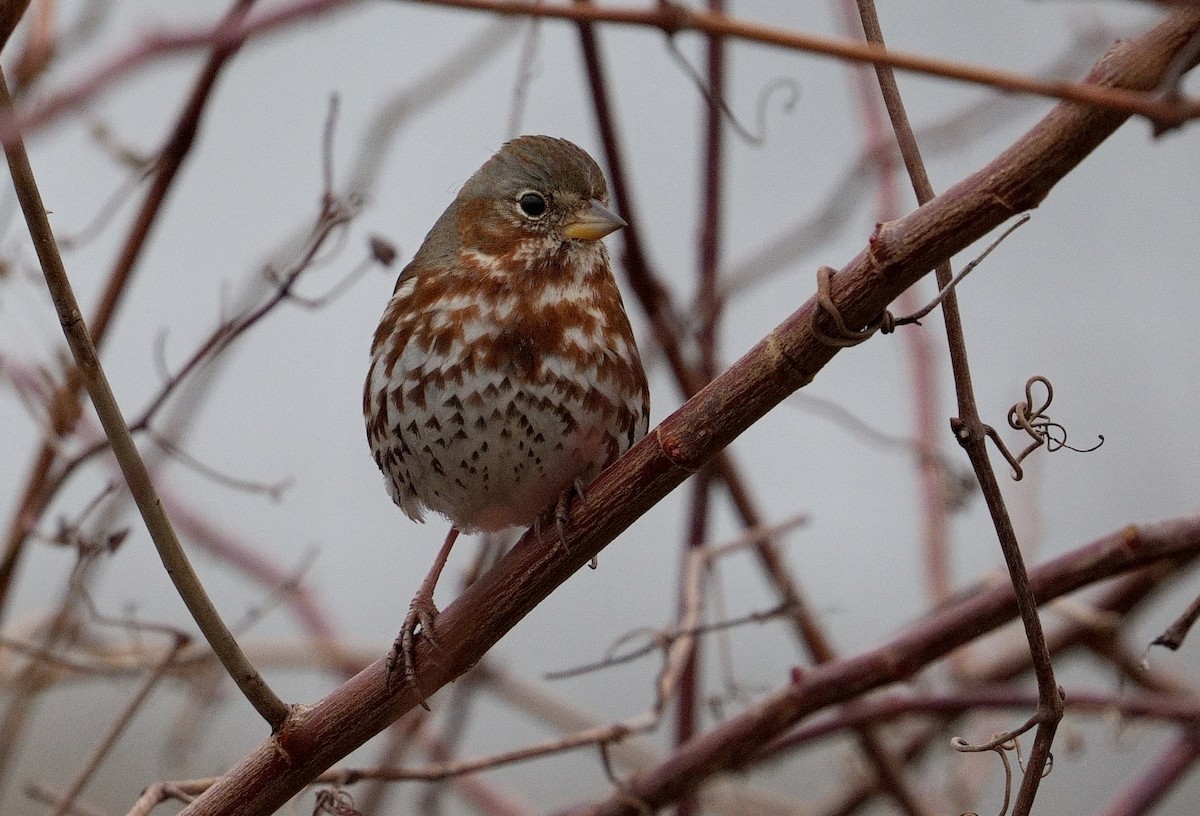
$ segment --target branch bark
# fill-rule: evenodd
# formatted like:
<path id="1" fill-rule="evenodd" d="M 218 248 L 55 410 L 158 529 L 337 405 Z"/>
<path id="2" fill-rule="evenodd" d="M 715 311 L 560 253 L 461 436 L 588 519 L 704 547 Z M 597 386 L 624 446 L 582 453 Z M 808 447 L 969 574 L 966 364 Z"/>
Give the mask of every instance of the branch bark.
<path id="1" fill-rule="evenodd" d="M 587 505 L 577 508 L 567 538 L 569 551 L 527 533 L 506 557 L 440 614 L 438 650 L 422 639 L 416 648 L 423 694 L 429 695 L 473 666 L 503 635 L 630 524 L 792 392 L 810 382 L 837 352 L 813 335 L 816 299 L 810 299 L 739 361 L 679 409 L 590 486 Z M 832 279 L 832 295 L 848 325 L 863 326 L 935 265 L 957 253 L 1018 212 L 1038 206 L 1058 182 L 1121 125 L 1128 115 L 1077 103 L 1062 103 L 993 162 L 904 218 L 880 226 L 867 247 Z M 407 686 L 390 693 L 382 658 L 314 706 L 296 706 L 281 730 L 252 751 L 220 781 L 183 812 L 188 816 L 271 814 L 313 778 L 419 702 Z M 1143 36 L 1117 45 L 1093 68 L 1088 81 L 1105 86 L 1144 91 L 1155 88 L 1175 53 L 1200 30 L 1200 8 L 1181 8 Z M 876 652 L 815 669 L 795 690 L 806 690 L 804 707 L 789 690 L 787 700 L 761 703 L 737 721 L 748 731 L 769 727 L 777 704 L 793 721 L 812 705 L 842 701 L 872 685 L 863 679 L 876 670 L 881 678 L 900 678 L 922 666 L 907 652 Z M 635 796 L 652 806 L 682 795 L 712 773 L 746 758 L 725 752 L 725 725 L 690 742 L 657 777 L 638 785 Z M 990 604 L 987 621 L 1001 622 L 1013 614 L 1011 590 L 1005 586 L 957 604 L 959 628 L 938 633 L 946 643 L 979 633 L 964 610 Z M 1058 561 L 1032 571 L 1038 599 L 1044 600 L 1098 578 L 1098 563 L 1061 575 L 1052 571 Z M 1108 558 L 1125 559 L 1130 567 L 1147 563 L 1146 532 L 1115 536 Z M 841 681 L 812 696 L 814 678 L 836 677 Z M 628 799 L 602 812 L 635 812 Z M 926 648 L 925 660 L 944 653 Z"/>

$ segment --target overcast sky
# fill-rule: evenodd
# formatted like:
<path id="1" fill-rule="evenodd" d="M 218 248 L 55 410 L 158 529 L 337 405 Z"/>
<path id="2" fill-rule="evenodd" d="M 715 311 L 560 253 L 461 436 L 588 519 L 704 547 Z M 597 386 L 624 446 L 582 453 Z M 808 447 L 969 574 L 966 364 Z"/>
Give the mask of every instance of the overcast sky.
<path id="1" fill-rule="evenodd" d="M 326 293 L 361 261 L 371 233 L 395 243 L 401 261 L 392 270 L 373 269 L 320 310 L 283 306 L 248 334 L 221 368 L 186 437 L 186 451 L 225 475 L 261 483 L 289 482 L 279 501 L 232 488 L 175 463 L 163 472 L 164 491 L 227 527 L 286 569 L 301 569 L 346 641 L 384 654 L 447 528 L 438 520 L 416 525 L 393 506 L 368 451 L 359 407 L 370 338 L 398 272 L 464 180 L 508 138 L 519 133 L 562 135 L 601 157 L 574 28 L 562 22 L 531 26 L 404 3 L 364 3 L 247 45 L 223 76 L 196 145 L 143 258 L 104 355 L 117 398 L 132 415 L 162 386 L 159 355 L 173 368 L 260 282 L 262 266 L 310 224 L 320 201 L 322 135 L 332 94 L 340 101 L 333 148 L 337 187 L 345 187 L 378 111 L 483 34 L 495 43 L 470 76 L 394 130 L 342 249 L 301 281 L 302 294 Z M 1042 373 L 1056 384 L 1052 414 L 1080 447 L 1107 440 L 1094 454 L 1035 454 L 1023 483 L 1003 482 L 1032 560 L 1058 555 L 1127 524 L 1195 513 L 1200 470 L 1197 284 L 1200 153 L 1195 125 L 1155 141 L 1146 122 L 1133 121 L 1072 174 L 959 290 L 979 401 L 988 421 L 1001 428 L 1027 377 Z M 842 652 L 877 644 L 926 609 L 913 461 L 791 400 L 738 439 L 733 449 L 771 521 L 806 513 L 811 522 L 785 540 L 788 557 Z M 836 61 L 745 43 L 729 45 L 728 104 L 753 131 L 763 90 L 785 77 L 799 93 L 790 110 L 779 91 L 767 96 L 762 144 L 727 135 L 722 268 L 732 270 L 822 207 L 853 164 L 864 141 L 849 71 Z M 703 100 L 657 31 L 615 27 L 602 35 L 643 234 L 654 265 L 684 309 L 694 296 Z M 533 675 L 594 660 L 632 628 L 664 626 L 674 616 L 678 549 L 686 522 L 686 488 L 666 499 L 603 552 L 599 569 L 575 576 L 499 645 L 496 657 Z M 1156 12 L 1143 4 L 1072 2 L 927 2 L 880 2 L 884 33 L 896 49 L 1036 74 L 1078 47 L 1077 65 L 1088 66 L 1116 39 L 1148 28 Z M 125 147 L 154 151 L 180 108 L 202 57 L 192 54 L 155 63 L 31 139 L 32 160 L 57 232 L 72 236 L 92 222 L 129 175 L 96 142 L 87 125 L 102 122 Z M 722 325 L 721 358 L 730 363 L 814 293 L 817 265 L 841 266 L 861 249 L 878 217 L 873 188 L 860 182 L 846 216 L 765 280 L 737 285 Z M 832 402 L 888 435 L 910 434 L 909 378 L 901 339 L 894 335 L 839 354 L 804 393 Z M 6 255 L 22 264 L 0 280 L 0 352 L 6 365 L 51 365 L 63 342 L 9 193 L 0 203 Z M 1092 728 L 1084 754 L 1061 756 L 1043 792 L 1044 812 L 1090 812 L 1117 789 L 1093 783 L 1111 762 L 1128 774 L 1159 743 Z M 144 619 L 187 623 L 187 616 L 135 519 L 134 533 L 101 573 L 95 597 L 113 615 L 132 604 Z M 96 35 L 44 77 L 39 93 L 65 89 L 153 30 L 182 23 L 175 3 L 115 3 Z M 942 190 L 991 159 L 1050 109 L 1051 100 L 1011 99 L 997 119 L 928 157 L 933 184 Z M 0 512 L 8 519 L 41 436 L 35 416 L 6 388 L 0 390 Z M 614 718 L 648 705 L 654 660 L 557 685 L 561 692 Z M 517 768 L 500 777 L 545 806 L 596 793 L 605 782 L 590 760 Z M 738 680 L 753 691 L 777 687 L 799 658 L 781 626 L 738 635 Z M 962 584 L 1001 574 L 1002 560 L 979 498 L 953 524 L 954 570 Z M 136 196 L 106 229 L 65 256 L 76 291 L 89 312 L 137 204 Z M 932 125 L 988 98 L 987 90 L 903 74 L 900 84 L 916 127 Z M 262 736 L 236 699 L 223 708 L 200 752 L 199 768 L 219 773 Z M 43 613 L 60 588 L 68 556 L 38 545 L 23 568 L 13 620 Z M 795 30 L 840 34 L 829 2 L 734 3 L 733 13 Z M 195 558 L 218 606 L 234 621 L 264 600 L 264 593 L 202 554 Z M 729 616 L 774 604 L 748 558 L 728 565 L 720 579 Z M 679 407 L 678 394 L 647 333 L 643 312 L 625 295 L 651 369 L 652 423 Z M 50 515 L 75 514 L 112 476 L 99 466 L 75 478 Z M 280 672 L 271 676 L 285 699 L 315 700 L 335 686 L 327 675 Z M 256 642 L 299 632 L 287 610 L 275 610 L 246 635 Z M 1196 586 L 1133 628 L 1143 643 L 1162 630 Z M 1111 691 L 1113 677 L 1067 665 L 1062 682 Z M 159 772 L 129 750 L 114 771 L 147 783 Z M 446 604 L 474 545 L 463 542 L 437 597 Z M 520 731 L 477 738 L 475 753 L 538 737 Z M 1159 812 L 1184 816 L 1200 793 L 1194 782 Z M 692 65 L 703 66 L 701 38 L 681 35 L 675 43 Z M 712 538 L 733 536 L 739 528 L 722 499 Z M 187 8 L 190 21 L 214 20 L 224 5 L 205 2 Z M 1155 661 L 1181 672 L 1197 667 L 1193 655 L 1156 655 Z M 941 417 L 952 413 L 949 374 L 940 355 Z M 87 752 L 90 740 L 66 750 L 42 733 L 45 756 Z M 118 812 L 129 792 L 98 790 L 95 800 Z M 3 806 L 6 813 L 38 813 L 20 798 Z M 939 314 L 924 322 L 942 350 Z M 946 453 L 964 464 L 942 420 Z M 38 753 L 17 774 L 37 775 Z M 80 3 L 63 3 L 63 17 L 79 15 Z"/>

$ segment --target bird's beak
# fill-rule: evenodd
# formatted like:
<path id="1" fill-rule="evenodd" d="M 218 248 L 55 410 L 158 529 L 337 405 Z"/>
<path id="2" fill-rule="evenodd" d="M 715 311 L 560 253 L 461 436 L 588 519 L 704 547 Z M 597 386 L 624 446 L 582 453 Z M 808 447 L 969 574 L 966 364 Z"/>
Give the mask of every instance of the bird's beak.
<path id="1" fill-rule="evenodd" d="M 627 222 L 596 200 L 592 198 L 589 208 L 576 214 L 575 218 L 566 224 L 563 233 L 570 239 L 578 240 L 595 241 L 627 225 Z"/>

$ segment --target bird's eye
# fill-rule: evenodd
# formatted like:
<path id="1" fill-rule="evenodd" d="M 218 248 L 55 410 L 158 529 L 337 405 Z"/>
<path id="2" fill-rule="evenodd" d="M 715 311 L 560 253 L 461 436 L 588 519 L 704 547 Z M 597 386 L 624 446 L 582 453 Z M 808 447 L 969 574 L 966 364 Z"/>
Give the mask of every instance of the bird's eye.
<path id="1" fill-rule="evenodd" d="M 538 219 L 546 212 L 547 206 L 545 198 L 539 193 L 533 191 L 529 191 L 522 194 L 518 200 L 518 204 L 522 212 L 528 217 L 532 219 Z"/>

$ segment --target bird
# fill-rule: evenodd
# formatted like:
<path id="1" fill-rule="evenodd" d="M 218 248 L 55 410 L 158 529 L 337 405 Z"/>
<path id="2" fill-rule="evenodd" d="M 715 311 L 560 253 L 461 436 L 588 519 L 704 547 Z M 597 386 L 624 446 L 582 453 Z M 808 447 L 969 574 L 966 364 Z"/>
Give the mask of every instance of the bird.
<path id="1" fill-rule="evenodd" d="M 602 238 L 628 224 L 609 208 L 606 180 L 594 158 L 572 142 L 549 136 L 527 135 L 508 141 L 464 183 L 399 276 L 373 337 L 362 408 L 370 448 L 395 504 L 412 520 L 423 521 L 428 511 L 445 517 L 452 524 L 438 555 L 418 589 L 387 660 L 389 682 L 401 665 L 407 684 L 416 689 L 415 638 L 418 631 L 436 645 L 435 586 L 458 535 L 533 525 L 540 535 L 541 519 L 553 517 L 561 546 L 572 500 L 586 500 L 586 485 L 647 433 L 650 411 L 648 381 Z"/>

